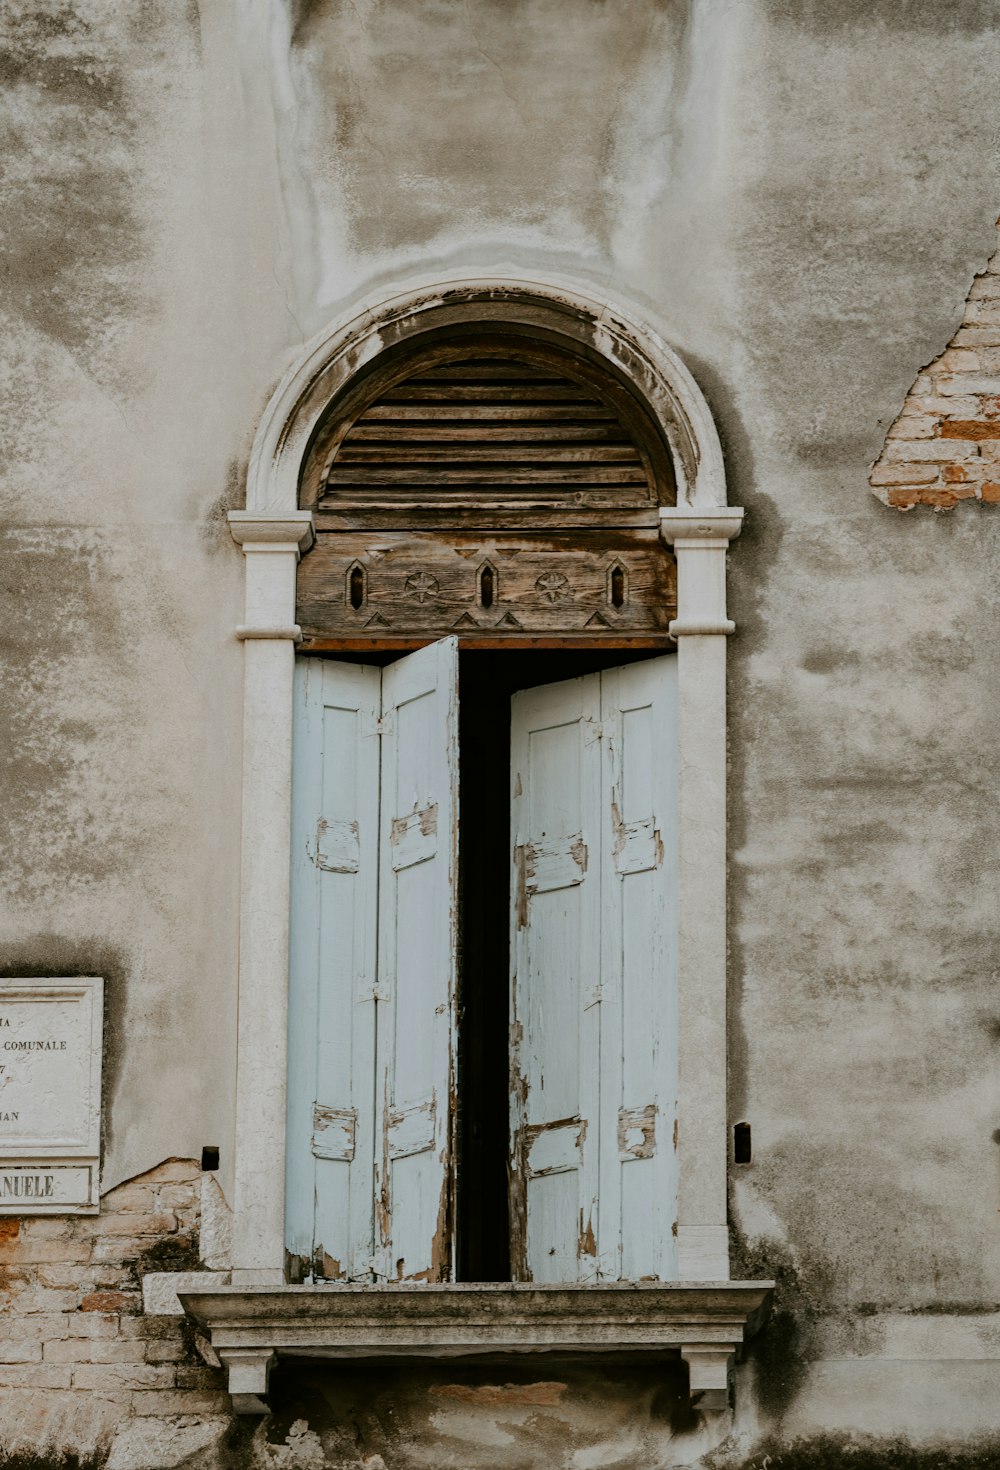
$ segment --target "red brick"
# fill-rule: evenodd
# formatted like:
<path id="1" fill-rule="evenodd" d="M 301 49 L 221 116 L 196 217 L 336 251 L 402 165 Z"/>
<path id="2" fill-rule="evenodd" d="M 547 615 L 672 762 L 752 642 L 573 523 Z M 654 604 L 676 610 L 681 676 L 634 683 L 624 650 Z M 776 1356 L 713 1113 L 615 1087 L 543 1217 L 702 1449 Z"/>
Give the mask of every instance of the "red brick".
<path id="1" fill-rule="evenodd" d="M 920 504 L 934 506 L 944 509 L 951 509 L 961 499 L 970 498 L 975 494 L 974 490 L 971 486 L 946 488 L 930 487 L 912 487 L 891 489 L 888 494 L 888 503 L 896 508 L 908 509 Z"/>
<path id="2" fill-rule="evenodd" d="M 940 437 L 945 438 L 975 441 L 989 439 L 1000 439 L 1000 422 L 983 420 L 946 420 L 940 424 Z"/>
<path id="3" fill-rule="evenodd" d="M 80 1310 L 84 1312 L 119 1313 L 132 1313 L 141 1309 L 141 1296 L 137 1293 L 129 1293 L 104 1290 L 85 1294 L 80 1303 Z"/>
<path id="4" fill-rule="evenodd" d="M 981 499 L 987 503 L 1000 503 L 1000 483 L 996 482 L 985 482 L 981 487 Z"/>

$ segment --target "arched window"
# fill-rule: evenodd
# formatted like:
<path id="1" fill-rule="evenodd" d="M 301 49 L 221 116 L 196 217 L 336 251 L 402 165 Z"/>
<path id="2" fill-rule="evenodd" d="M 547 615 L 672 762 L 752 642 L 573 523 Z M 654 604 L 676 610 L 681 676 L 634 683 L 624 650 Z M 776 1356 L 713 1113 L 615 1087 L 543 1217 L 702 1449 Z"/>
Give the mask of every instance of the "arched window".
<path id="1" fill-rule="evenodd" d="M 241 931 L 232 1286 L 199 1306 L 247 1411 L 258 1405 L 276 1351 L 466 1350 L 469 1309 L 491 1324 L 477 1343 L 544 1349 L 590 1344 L 593 1321 L 615 1322 L 614 1351 L 671 1342 L 691 1365 L 691 1389 L 723 1404 L 734 1346 L 766 1302 L 768 1283 L 728 1283 L 725 985 L 725 635 L 725 552 L 743 516 L 726 505 L 721 452 L 710 413 L 692 377 L 662 341 L 614 307 L 561 287 L 500 279 L 423 285 L 339 325 L 308 348 L 275 392 L 253 444 L 245 509 L 228 517 L 246 558 Z M 462 1285 L 455 1301 L 411 1291 L 357 1319 L 354 1288 L 271 1297 L 292 1274 L 329 1280 L 481 1279 L 551 1281 L 558 1332 L 540 1298 Z M 511 1071 L 509 1120 L 496 1105 L 499 1062 Z M 662 1283 L 616 1296 L 614 1282 L 645 1276 Z M 497 1218 L 493 1239 L 474 1240 L 474 1219 Z M 293 702 L 296 706 L 294 820 L 291 824 Z M 289 924 L 289 859 L 297 871 Z"/>
<path id="2" fill-rule="evenodd" d="M 663 646 L 676 608 L 675 562 L 660 536 L 660 508 L 674 503 L 673 463 L 663 436 L 643 404 L 617 373 L 580 351 L 516 331 L 452 331 L 405 343 L 351 383 L 328 409 L 304 466 L 299 503 L 314 512 L 317 542 L 298 570 L 298 615 L 305 651 L 416 647 L 429 638 L 455 633 L 467 646 Z"/>
<path id="3" fill-rule="evenodd" d="M 676 1277 L 676 669 L 667 627 L 676 612 L 675 558 L 660 536 L 660 511 L 675 495 L 670 452 L 647 409 L 608 364 L 530 333 L 469 328 L 422 336 L 388 354 L 329 405 L 304 465 L 299 502 L 315 514 L 316 542 L 298 566 L 297 619 L 303 630 L 296 686 L 287 1230 L 293 1274 L 313 1279 L 590 1281 Z M 373 661 L 345 663 L 319 654 L 369 654 Z"/>

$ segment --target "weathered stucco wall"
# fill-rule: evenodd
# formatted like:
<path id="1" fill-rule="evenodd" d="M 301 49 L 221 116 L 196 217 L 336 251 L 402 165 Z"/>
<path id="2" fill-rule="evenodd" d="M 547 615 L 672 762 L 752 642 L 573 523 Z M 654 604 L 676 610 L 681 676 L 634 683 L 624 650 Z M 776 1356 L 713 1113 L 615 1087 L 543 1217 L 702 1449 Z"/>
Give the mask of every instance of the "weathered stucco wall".
<path id="1" fill-rule="evenodd" d="M 779 1276 L 778 1318 L 741 1373 L 739 1437 L 713 1464 L 751 1464 L 754 1443 L 811 1442 L 782 1465 L 833 1464 L 842 1433 L 948 1442 L 975 1464 L 977 1436 L 998 1434 L 999 1366 L 997 905 L 1000 815 L 992 740 L 1000 698 L 997 510 L 965 502 L 950 516 L 890 511 L 871 496 L 867 476 L 917 374 L 953 337 L 973 278 L 996 247 L 999 42 L 995 6 L 751 0 L 528 0 L 406 4 L 399 0 L 151 0 L 144 4 L 18 0 L 3 22 L 2 147 L 9 166 L 1 292 L 5 371 L 3 754 L 4 895 L 0 963 L 8 973 L 103 973 L 108 979 L 106 1186 L 217 1142 L 231 1168 L 239 828 L 241 559 L 225 528 L 262 404 L 299 345 L 328 321 L 408 279 L 504 267 L 526 276 L 556 272 L 632 305 L 684 355 L 715 408 L 746 530 L 732 552 L 731 1113 L 753 1123 L 754 1163 L 733 1168 L 733 1218 L 746 1274 Z M 658 1466 L 693 1462 L 724 1428 L 681 1423 L 651 1378 L 623 1387 L 544 1373 L 411 1377 L 352 1385 L 356 1427 L 335 1376 L 278 1382 L 277 1415 L 257 1444 L 275 1463 L 409 1466 Z M 881 1464 L 909 1464 L 898 1444 Z"/>

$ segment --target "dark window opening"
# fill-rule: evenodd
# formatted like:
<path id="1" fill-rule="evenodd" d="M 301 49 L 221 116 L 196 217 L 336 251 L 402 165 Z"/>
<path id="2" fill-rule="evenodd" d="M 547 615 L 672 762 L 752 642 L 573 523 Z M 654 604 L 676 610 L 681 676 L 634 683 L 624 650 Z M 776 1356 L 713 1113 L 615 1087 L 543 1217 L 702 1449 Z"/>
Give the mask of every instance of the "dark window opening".
<path id="1" fill-rule="evenodd" d="M 508 1192 L 509 1111 L 510 797 L 510 699 L 514 691 L 580 676 L 660 652 L 632 655 L 620 650 L 568 652 L 470 650 L 460 653 L 460 690 L 458 1099 L 456 1137 L 456 1277 L 459 1281 L 502 1282 L 510 1280 L 510 1216 Z"/>

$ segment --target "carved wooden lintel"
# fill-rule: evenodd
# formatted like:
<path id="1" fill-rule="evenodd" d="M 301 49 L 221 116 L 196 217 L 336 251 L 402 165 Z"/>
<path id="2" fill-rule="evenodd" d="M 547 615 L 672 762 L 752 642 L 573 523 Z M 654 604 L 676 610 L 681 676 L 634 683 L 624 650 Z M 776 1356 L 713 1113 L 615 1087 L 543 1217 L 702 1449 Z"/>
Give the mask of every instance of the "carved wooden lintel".
<path id="1" fill-rule="evenodd" d="M 343 639 L 355 646 L 400 638 L 436 638 L 455 633 L 465 642 L 576 637 L 594 641 L 667 638 L 669 621 L 676 615 L 676 563 L 655 530 L 603 530 L 591 532 L 499 533 L 488 537 L 466 533 L 398 532 L 321 532 L 299 567 L 297 619 L 306 641 Z"/>

